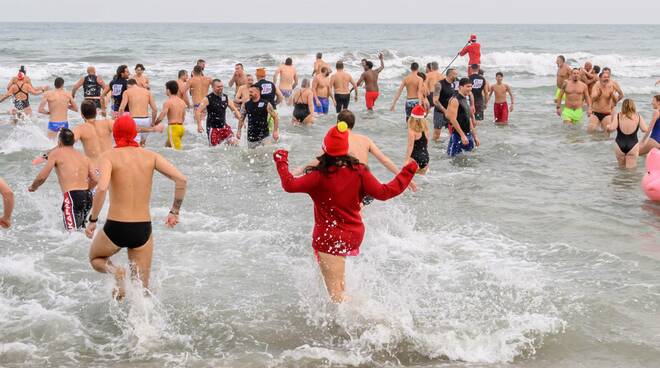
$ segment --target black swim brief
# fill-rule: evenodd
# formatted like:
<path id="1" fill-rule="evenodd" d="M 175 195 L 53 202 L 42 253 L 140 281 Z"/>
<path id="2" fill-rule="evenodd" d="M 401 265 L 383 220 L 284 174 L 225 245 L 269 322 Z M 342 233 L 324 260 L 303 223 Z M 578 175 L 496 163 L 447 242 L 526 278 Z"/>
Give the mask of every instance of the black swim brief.
<path id="1" fill-rule="evenodd" d="M 151 236 L 152 230 L 151 222 L 121 222 L 108 219 L 105 224 L 103 230 L 113 244 L 121 248 L 138 248 L 146 244 Z"/>

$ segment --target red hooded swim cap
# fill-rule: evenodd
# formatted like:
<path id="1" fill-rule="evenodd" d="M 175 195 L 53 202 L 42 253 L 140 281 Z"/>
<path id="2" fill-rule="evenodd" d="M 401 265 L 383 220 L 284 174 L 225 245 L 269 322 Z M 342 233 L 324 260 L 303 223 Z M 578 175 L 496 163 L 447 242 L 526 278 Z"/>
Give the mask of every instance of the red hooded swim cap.
<path id="1" fill-rule="evenodd" d="M 113 134 L 116 145 L 115 148 L 118 148 L 130 146 L 135 147 L 139 147 L 139 144 L 134 140 L 137 135 L 137 129 L 135 121 L 128 115 L 124 115 L 115 120 L 113 127 Z"/>
<path id="2" fill-rule="evenodd" d="M 340 121 L 337 125 L 330 128 L 326 135 L 324 139 L 322 148 L 324 152 L 331 156 L 344 156 L 348 154 L 349 147 L 348 132 L 348 128 L 347 123 Z"/>

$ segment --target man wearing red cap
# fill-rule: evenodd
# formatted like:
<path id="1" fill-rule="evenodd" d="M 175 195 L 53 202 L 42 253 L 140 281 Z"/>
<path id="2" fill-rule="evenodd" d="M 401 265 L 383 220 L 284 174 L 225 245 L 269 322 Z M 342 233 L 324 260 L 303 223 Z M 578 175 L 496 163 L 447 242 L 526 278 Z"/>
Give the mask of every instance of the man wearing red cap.
<path id="1" fill-rule="evenodd" d="M 382 184 L 370 173 L 369 169 L 355 158 L 349 155 L 349 136 L 348 127 L 345 122 L 341 122 L 330 128 L 324 139 L 322 147 L 324 153 L 319 158 L 319 163 L 315 166 L 309 166 L 305 169 L 306 175 L 296 178 L 288 170 L 288 151 L 278 150 L 274 154 L 277 170 L 284 190 L 291 193 L 307 193 L 313 199 L 315 224 L 313 232 L 312 243 L 328 291 L 333 302 L 340 303 L 349 299 L 345 294 L 345 256 L 358 256 L 365 229 L 360 214 L 360 204 L 364 197 L 368 195 L 380 200 L 385 200 L 395 197 L 404 191 L 409 184 L 418 168 L 417 163 L 411 160 L 392 181 L 387 184 Z"/>
<path id="2" fill-rule="evenodd" d="M 99 164 L 101 174 L 94 199 L 86 234 L 90 239 L 94 234 L 99 215 L 104 203 L 107 191 L 112 190 L 107 218 L 103 230 L 96 235 L 91 245 L 89 257 L 92 266 L 97 272 L 114 274 L 118 285 L 113 292 L 114 296 L 121 299 L 124 295 L 124 269 L 110 260 L 112 256 L 123 248 L 127 248 L 133 278 L 139 277 L 144 287 L 148 288 L 154 243 L 152 232 L 150 205 L 154 170 L 175 182 L 174 200 L 166 221 L 167 227 L 173 227 L 179 222 L 179 211 L 186 192 L 187 179 L 180 171 L 158 153 L 140 148 L 135 139 L 137 135 L 137 128 L 133 118 L 125 115 L 115 121 L 112 132 L 117 146 L 102 155 Z"/>
<path id="3" fill-rule="evenodd" d="M 477 42 L 477 34 L 472 34 L 467 45 L 460 51 L 459 55 L 462 56 L 469 55 L 468 68 L 468 76 L 470 73 L 470 69 L 471 65 L 477 64 L 479 67 L 481 63 L 480 60 L 481 54 L 480 47 L 480 43 Z"/>

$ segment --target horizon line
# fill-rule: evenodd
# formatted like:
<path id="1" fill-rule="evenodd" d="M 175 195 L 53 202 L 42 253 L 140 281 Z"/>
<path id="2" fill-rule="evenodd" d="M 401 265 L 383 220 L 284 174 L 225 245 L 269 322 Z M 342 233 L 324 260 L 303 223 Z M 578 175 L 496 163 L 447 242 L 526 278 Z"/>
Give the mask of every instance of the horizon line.
<path id="1" fill-rule="evenodd" d="M 563 25 L 586 26 L 623 25 L 629 26 L 638 25 L 644 26 L 651 25 L 656 25 L 656 23 L 572 23 L 565 22 L 545 23 L 520 22 L 512 23 L 468 23 L 450 22 L 446 23 L 424 22 L 415 23 L 401 22 L 302 22 L 239 22 L 235 21 L 219 22 L 177 21 L 60 21 L 56 20 L 50 21 L 22 21 L 6 20 L 0 22 L 0 24 L 133 24 L 137 25 L 142 24 L 189 24 L 212 25 L 254 25 L 258 24 L 285 25 L 325 25 L 329 24 L 340 25 L 454 25 L 477 26 L 486 26 L 490 25 L 494 26 L 503 25 Z"/>

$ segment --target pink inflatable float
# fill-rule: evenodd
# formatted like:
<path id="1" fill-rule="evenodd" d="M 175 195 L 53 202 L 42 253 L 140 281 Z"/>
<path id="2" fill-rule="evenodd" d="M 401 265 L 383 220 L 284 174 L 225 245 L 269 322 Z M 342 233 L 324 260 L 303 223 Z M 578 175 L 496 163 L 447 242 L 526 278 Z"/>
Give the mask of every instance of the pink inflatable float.
<path id="1" fill-rule="evenodd" d="M 660 150 L 655 147 L 648 155 L 646 159 L 646 167 L 647 173 L 642 182 L 642 188 L 649 199 L 653 201 L 660 201 Z"/>

